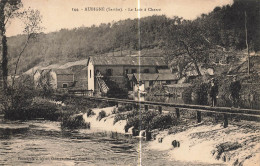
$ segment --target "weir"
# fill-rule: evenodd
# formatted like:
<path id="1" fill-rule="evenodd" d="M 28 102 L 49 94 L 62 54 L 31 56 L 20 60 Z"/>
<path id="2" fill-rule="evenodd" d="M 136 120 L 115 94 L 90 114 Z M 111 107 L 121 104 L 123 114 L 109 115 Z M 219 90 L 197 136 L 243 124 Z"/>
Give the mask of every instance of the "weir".
<path id="1" fill-rule="evenodd" d="M 123 104 L 132 104 L 134 108 L 139 108 L 143 105 L 146 111 L 149 109 L 149 106 L 158 106 L 158 111 L 162 113 L 162 107 L 170 107 L 175 109 L 170 111 L 175 111 L 176 113 L 177 118 L 180 118 L 180 111 L 185 110 L 192 111 L 196 111 L 197 113 L 197 122 L 200 123 L 202 119 L 201 117 L 201 113 L 204 112 L 218 114 L 223 114 L 224 124 L 224 128 L 228 127 L 228 116 L 233 115 L 235 115 L 243 118 L 247 117 L 247 120 L 255 121 L 259 121 L 260 119 L 260 110 L 252 109 L 235 108 L 227 107 L 213 107 L 201 105 L 184 104 L 170 103 L 157 102 L 147 101 L 138 101 L 126 99 L 111 98 L 103 97 L 82 96 L 69 95 L 65 95 L 68 97 L 83 98 L 89 100 L 103 101 L 110 102 L 114 102 L 116 106 L 118 103 Z M 56 96 L 62 97 L 66 96 L 61 94 L 56 94 Z"/>

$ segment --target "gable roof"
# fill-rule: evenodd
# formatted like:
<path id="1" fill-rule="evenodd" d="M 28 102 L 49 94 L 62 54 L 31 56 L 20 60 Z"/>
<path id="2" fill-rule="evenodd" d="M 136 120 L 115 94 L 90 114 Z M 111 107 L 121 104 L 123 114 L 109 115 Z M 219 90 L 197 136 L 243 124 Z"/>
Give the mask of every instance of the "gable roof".
<path id="1" fill-rule="evenodd" d="M 158 73 L 168 73 L 168 74 L 172 73 L 170 69 L 158 69 Z"/>
<path id="2" fill-rule="evenodd" d="M 158 81 L 173 80 L 178 80 L 178 75 L 176 74 L 160 73 L 135 73 L 134 72 L 133 77 L 135 77 L 138 82 L 141 81 Z"/>
<path id="3" fill-rule="evenodd" d="M 67 69 L 51 69 L 58 75 L 73 75 L 74 74 L 71 70 Z"/>
<path id="4" fill-rule="evenodd" d="M 88 62 L 88 64 L 91 59 L 94 65 L 122 65 L 139 66 L 167 66 L 167 63 L 166 63 L 164 58 L 162 57 L 151 57 L 133 56 L 94 56 L 90 57 Z"/>
<path id="5" fill-rule="evenodd" d="M 35 75 L 38 71 L 41 75 L 52 71 L 54 72 L 58 75 L 73 75 L 74 74 L 71 70 L 67 69 L 41 69 L 43 70 L 37 69 L 34 74 Z"/>

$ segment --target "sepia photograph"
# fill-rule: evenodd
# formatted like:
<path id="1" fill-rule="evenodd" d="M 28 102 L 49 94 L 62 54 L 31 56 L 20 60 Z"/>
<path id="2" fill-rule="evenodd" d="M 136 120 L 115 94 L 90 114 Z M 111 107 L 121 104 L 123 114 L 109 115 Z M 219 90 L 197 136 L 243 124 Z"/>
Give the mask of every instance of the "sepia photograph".
<path id="1" fill-rule="evenodd" d="M 0 0 L 0 149 L 0 165 L 7 166 L 130 166 L 260 166 L 260 160 L 260 0 Z"/>

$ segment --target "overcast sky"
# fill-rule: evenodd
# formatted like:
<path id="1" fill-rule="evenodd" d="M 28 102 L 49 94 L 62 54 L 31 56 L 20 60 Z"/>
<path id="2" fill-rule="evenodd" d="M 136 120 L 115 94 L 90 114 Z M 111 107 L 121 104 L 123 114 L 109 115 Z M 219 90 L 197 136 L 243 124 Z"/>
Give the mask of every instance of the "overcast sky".
<path id="1" fill-rule="evenodd" d="M 93 24 L 98 25 L 101 23 L 105 23 L 122 20 L 129 18 L 131 19 L 138 18 L 138 12 L 134 10 L 136 8 L 138 8 L 138 0 L 22 0 L 25 9 L 30 7 L 34 9 L 38 9 L 41 13 L 43 17 L 43 24 L 42 24 L 45 28 L 44 32 L 48 32 L 57 31 L 63 28 L 67 28 L 70 29 L 83 26 L 87 27 L 93 25 Z M 203 13 L 207 13 L 213 10 L 217 6 L 222 6 L 228 4 L 232 4 L 233 0 L 139 0 L 139 4 L 142 9 L 147 11 L 142 11 L 139 13 L 141 17 L 152 15 L 160 15 L 164 14 L 168 17 L 172 17 L 176 15 L 182 17 L 186 19 L 194 19 L 199 16 Z M 15 20 L 11 20 L 11 24 L 8 25 L 7 32 L 7 36 L 11 36 L 23 33 L 22 32 L 22 25 L 19 21 Z M 102 7 L 106 10 L 109 8 L 122 8 L 123 12 L 117 11 L 83 11 L 88 7 Z M 148 11 L 148 8 L 157 9 L 161 11 Z M 73 11 L 72 8 L 80 10 L 78 11 Z M 133 9 L 133 10 L 134 11 L 129 11 L 129 9 Z"/>

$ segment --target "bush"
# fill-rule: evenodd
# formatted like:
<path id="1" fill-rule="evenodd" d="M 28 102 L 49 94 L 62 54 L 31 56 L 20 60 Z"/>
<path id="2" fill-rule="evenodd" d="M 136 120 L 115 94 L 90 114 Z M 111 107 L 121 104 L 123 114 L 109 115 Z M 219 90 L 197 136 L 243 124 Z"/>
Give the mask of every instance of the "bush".
<path id="1" fill-rule="evenodd" d="M 95 114 L 92 109 L 88 109 L 86 113 L 87 115 L 87 117 L 89 117 L 93 115 L 95 115 Z"/>
<path id="2" fill-rule="evenodd" d="M 94 101 L 80 97 L 74 97 L 70 98 L 70 97 L 65 95 L 59 96 L 57 96 L 57 95 L 53 97 L 54 100 L 61 101 L 66 105 L 70 105 L 79 110 L 83 112 L 87 109 L 85 108 L 97 108 L 100 102 L 101 101 Z"/>
<path id="3" fill-rule="evenodd" d="M 102 108 L 109 107 L 109 103 L 107 102 L 102 101 L 102 103 L 101 101 L 98 105 L 99 108 Z"/>
<path id="4" fill-rule="evenodd" d="M 201 83 L 196 85 L 195 84 L 194 91 L 196 95 L 195 100 L 195 104 L 202 105 L 207 105 L 208 103 L 208 85 L 205 83 Z"/>
<path id="5" fill-rule="evenodd" d="M 22 77 L 18 79 L 15 79 L 15 84 L 12 86 L 6 88 L 8 89 L 1 89 L 0 96 L 1 106 L 3 110 L 4 114 L 9 114 L 5 116 L 7 117 L 16 110 L 24 109 L 31 105 L 32 101 L 36 94 L 36 91 L 35 91 L 31 82 L 30 78 L 24 77 Z"/>
<path id="6" fill-rule="evenodd" d="M 152 119 L 150 124 L 149 125 L 149 129 L 164 129 L 169 128 L 173 125 L 175 125 L 175 127 L 178 123 L 178 119 L 177 118 L 172 115 L 174 114 L 164 114 L 166 115 L 161 114 L 156 116 Z"/>
<path id="7" fill-rule="evenodd" d="M 25 106 L 27 107 L 22 107 L 19 109 L 10 109 L 5 111 L 5 116 L 3 116 L 7 119 L 14 120 L 28 120 L 32 119 L 41 118 L 49 120 L 58 120 L 61 115 L 62 115 L 62 111 L 60 111 L 61 107 L 58 106 L 54 103 L 52 103 L 48 101 L 45 99 L 39 99 L 32 101 L 31 105 Z"/>
<path id="8" fill-rule="evenodd" d="M 136 117 L 133 117 L 129 119 L 128 119 L 127 123 L 124 128 L 126 132 L 127 132 L 129 128 L 134 127 L 134 129 L 138 129 L 139 127 L 139 125 L 140 121 L 138 116 L 134 116 Z"/>
<path id="9" fill-rule="evenodd" d="M 138 111 L 133 111 L 133 112 L 127 115 L 127 119 L 128 119 L 127 123 L 125 127 L 125 129 L 127 132 L 130 127 L 134 127 L 134 129 L 138 129 L 139 128 L 140 130 L 149 129 L 149 124 L 154 117 L 160 114 L 158 113 L 160 112 L 154 111 L 142 111 L 142 115 L 139 115 Z"/>
<path id="10" fill-rule="evenodd" d="M 103 110 L 102 109 L 99 113 L 98 118 L 97 116 L 97 120 L 99 120 L 99 121 L 103 118 L 107 116 L 105 111 Z"/>
<path id="11" fill-rule="evenodd" d="M 71 116 L 64 116 L 62 122 L 61 121 L 61 126 L 64 130 L 64 128 L 69 129 L 89 129 L 90 127 L 90 123 L 86 123 L 84 120 L 82 115 L 75 115 Z"/>
<path id="12" fill-rule="evenodd" d="M 119 121 L 122 120 L 126 120 L 126 114 L 121 114 L 119 113 L 115 115 L 113 123 L 114 124 Z"/>
<path id="13" fill-rule="evenodd" d="M 192 93 L 192 88 L 188 87 L 190 88 L 186 88 L 183 92 L 182 94 L 182 98 L 184 102 L 184 103 L 188 104 L 192 103 L 192 97 L 191 99 Z"/>
<path id="14" fill-rule="evenodd" d="M 122 105 L 118 107 L 118 112 L 124 112 L 132 110 L 132 105 L 130 104 L 124 104 L 126 105 Z"/>

